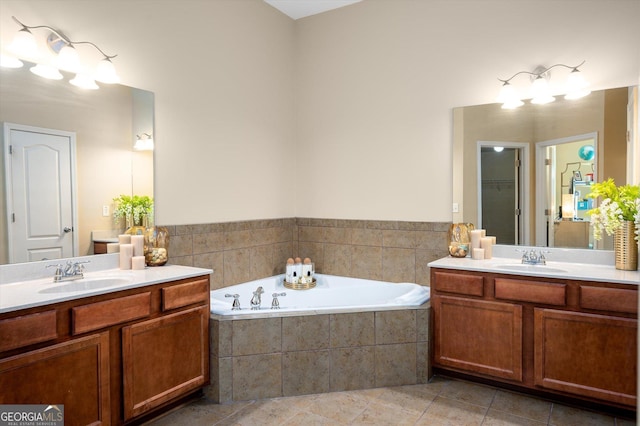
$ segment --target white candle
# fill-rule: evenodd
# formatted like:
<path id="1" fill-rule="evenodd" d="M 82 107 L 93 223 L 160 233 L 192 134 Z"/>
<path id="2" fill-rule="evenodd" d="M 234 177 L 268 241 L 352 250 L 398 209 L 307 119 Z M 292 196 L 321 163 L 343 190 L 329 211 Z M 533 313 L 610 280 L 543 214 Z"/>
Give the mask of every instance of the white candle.
<path id="1" fill-rule="evenodd" d="M 126 234 L 122 234 L 118 236 L 119 244 L 130 244 L 131 242 L 131 235 Z"/>
<path id="2" fill-rule="evenodd" d="M 484 249 L 480 248 L 473 248 L 472 255 L 472 259 L 477 260 L 483 260 L 485 255 L 485 253 Z"/>
<path id="3" fill-rule="evenodd" d="M 107 243 L 107 253 L 118 253 L 119 251 L 119 243 Z"/>
<path id="4" fill-rule="evenodd" d="M 131 238 L 131 242 L 133 246 L 133 256 L 143 256 L 144 254 L 144 236 L 142 235 L 132 235 Z"/>
<path id="5" fill-rule="evenodd" d="M 497 242 L 497 240 L 496 236 L 489 236 L 489 239 L 490 237 L 492 241 L 492 245 L 495 245 Z"/>
<path id="6" fill-rule="evenodd" d="M 483 248 L 484 250 L 484 258 L 487 259 L 491 259 L 492 257 L 492 238 L 490 237 L 482 237 L 480 242 L 482 250 Z"/>
<path id="7" fill-rule="evenodd" d="M 141 270 L 145 268 L 145 257 L 143 256 L 133 256 L 132 259 L 132 269 L 135 270 Z"/>
<path id="8" fill-rule="evenodd" d="M 480 239 L 482 235 L 483 230 L 477 229 L 479 230 L 472 230 L 470 231 L 471 235 L 471 246 L 472 250 L 475 248 L 480 248 Z"/>
<path id="9" fill-rule="evenodd" d="M 127 270 L 131 269 L 132 264 L 131 261 L 133 254 L 133 244 L 120 244 L 120 269 Z"/>

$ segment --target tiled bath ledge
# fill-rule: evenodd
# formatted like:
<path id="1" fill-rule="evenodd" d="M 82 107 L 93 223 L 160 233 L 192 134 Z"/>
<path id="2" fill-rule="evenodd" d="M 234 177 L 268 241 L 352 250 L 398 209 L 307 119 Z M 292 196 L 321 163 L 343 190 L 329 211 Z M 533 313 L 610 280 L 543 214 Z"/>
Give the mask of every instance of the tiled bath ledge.
<path id="1" fill-rule="evenodd" d="M 205 391 L 208 397 L 219 403 L 379 387 L 426 383 L 430 374 L 428 347 L 430 305 L 428 302 L 418 308 L 386 311 L 313 315 L 240 320 L 228 320 L 214 315 L 210 320 L 211 330 L 211 385 Z"/>

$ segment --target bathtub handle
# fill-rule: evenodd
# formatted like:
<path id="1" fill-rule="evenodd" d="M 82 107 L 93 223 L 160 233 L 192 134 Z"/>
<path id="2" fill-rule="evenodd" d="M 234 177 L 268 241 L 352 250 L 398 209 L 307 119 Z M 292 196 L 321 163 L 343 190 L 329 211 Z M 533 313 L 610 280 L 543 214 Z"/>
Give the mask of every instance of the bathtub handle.
<path id="1" fill-rule="evenodd" d="M 225 294 L 225 297 L 233 297 L 234 299 L 232 306 L 232 310 L 241 310 L 239 298 L 241 296 L 238 294 Z"/>
<path id="2" fill-rule="evenodd" d="M 272 302 L 271 309 L 279 309 L 280 307 L 278 299 L 278 297 L 282 297 L 286 296 L 286 292 L 281 292 L 283 293 L 273 293 L 272 295 L 273 299 Z"/>

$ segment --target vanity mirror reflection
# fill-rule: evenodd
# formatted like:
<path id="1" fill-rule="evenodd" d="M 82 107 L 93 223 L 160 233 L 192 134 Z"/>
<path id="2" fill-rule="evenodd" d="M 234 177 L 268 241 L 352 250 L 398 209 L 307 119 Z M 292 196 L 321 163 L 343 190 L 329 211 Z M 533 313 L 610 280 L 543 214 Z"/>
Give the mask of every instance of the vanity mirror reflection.
<path id="1" fill-rule="evenodd" d="M 498 235 L 498 244 L 612 249 L 611 239 L 605 237 L 601 242 L 594 242 L 584 213 L 589 206 L 585 199 L 590 179 L 598 181 L 611 177 L 619 184 L 627 183 L 627 113 L 635 89 L 624 87 L 593 92 L 582 99 L 566 100 L 559 96 L 555 102 L 541 105 L 527 103 L 518 109 L 502 109 L 500 104 L 491 104 L 453 108 L 453 202 L 458 204 L 459 212 L 453 215 L 453 222 L 473 223 L 477 226 L 487 228 L 487 234 Z M 579 198 L 574 198 L 574 207 L 578 212 L 563 220 L 560 210 L 563 194 L 573 194 L 577 191 Z M 579 228 L 576 232 L 588 233 L 578 242 L 554 237 L 568 225 L 575 225 Z M 500 173 L 497 157 L 509 158 L 506 172 Z M 486 195 L 491 190 L 494 196 L 483 203 L 483 188 Z M 593 155 L 587 152 L 589 143 L 593 146 Z M 507 231 L 497 228 L 506 224 Z M 487 178 L 487 171 L 494 173 Z"/>
<path id="2" fill-rule="evenodd" d="M 69 84 L 66 78 L 62 80 L 46 80 L 31 73 L 27 64 L 22 68 L 16 69 L 0 68 L 0 123 L 5 124 L 56 130 L 72 134 L 75 138 L 75 160 L 70 163 L 71 172 L 75 174 L 71 187 L 76 213 L 73 217 L 73 257 L 93 254 L 93 232 L 98 231 L 105 236 L 115 236 L 123 230 L 124 223 L 115 223 L 113 216 L 113 199 L 121 195 L 147 195 L 153 198 L 153 150 L 138 151 L 133 148 L 138 135 L 144 139 L 154 136 L 154 96 L 151 92 L 121 85 L 100 84 L 99 90 L 84 90 Z M 2 158 L 0 162 L 0 185 L 2 192 L 0 199 L 0 264 L 9 263 L 13 257 L 9 252 L 8 229 L 10 225 L 7 207 L 12 195 L 7 188 L 11 179 L 6 170 L 5 161 L 8 151 L 3 140 Z"/>

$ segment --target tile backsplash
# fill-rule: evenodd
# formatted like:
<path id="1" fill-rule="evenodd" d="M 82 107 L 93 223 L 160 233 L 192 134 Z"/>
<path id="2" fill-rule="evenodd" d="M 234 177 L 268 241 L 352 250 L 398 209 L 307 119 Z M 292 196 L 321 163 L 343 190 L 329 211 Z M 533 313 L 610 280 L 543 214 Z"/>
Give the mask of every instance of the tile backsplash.
<path id="1" fill-rule="evenodd" d="M 450 222 L 418 222 L 292 218 L 168 226 L 171 235 L 170 246 L 170 262 L 174 264 L 210 268 L 214 270 L 210 285 L 214 289 L 283 273 L 286 260 L 290 257 L 310 257 L 315 264 L 316 271 L 321 273 L 395 282 L 413 282 L 423 285 L 429 285 L 428 262 L 447 255 L 447 233 Z"/>

